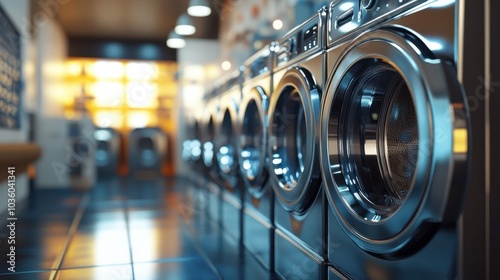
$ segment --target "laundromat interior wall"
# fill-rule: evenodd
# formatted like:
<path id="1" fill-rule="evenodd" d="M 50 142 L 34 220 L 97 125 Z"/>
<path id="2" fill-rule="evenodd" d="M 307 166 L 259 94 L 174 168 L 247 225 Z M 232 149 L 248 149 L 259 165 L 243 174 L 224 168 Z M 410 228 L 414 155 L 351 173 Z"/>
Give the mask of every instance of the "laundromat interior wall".
<path id="1" fill-rule="evenodd" d="M 4 7 L 6 13 L 15 19 L 14 23 L 19 30 L 25 34 L 28 32 L 27 27 L 22 25 L 22 18 L 27 16 L 29 13 L 29 0 L 20 0 L 16 1 L 4 0 L 0 0 L 0 4 Z M 3 137 L 0 137 L 0 143 L 8 143 L 17 142 L 24 143 L 28 141 L 28 132 L 26 126 L 22 126 L 21 130 L 12 130 L 0 128 L 0 133 Z M 32 43 L 29 39 L 25 39 L 21 41 L 22 57 L 22 64 L 24 64 L 25 69 L 33 69 L 34 61 L 30 55 L 30 48 L 32 47 Z M 19 187 L 17 193 L 20 200 L 26 198 L 28 194 L 28 188 L 27 186 L 28 178 L 25 174 L 18 177 Z M 25 87 L 25 91 L 27 98 L 21 101 L 26 108 L 33 108 L 33 103 L 29 104 L 31 100 L 29 96 L 33 96 L 33 92 L 27 92 Z M 7 182 L 0 183 L 0 191 L 2 198 L 7 192 Z M 0 203 L 0 213 L 7 210 L 7 200 L 1 198 Z M 27 81 L 31 81 L 34 79 L 33 72 L 26 71 L 22 74 Z M 26 115 L 21 115 L 21 123 L 26 123 L 27 121 Z"/>
<path id="2" fill-rule="evenodd" d="M 314 0 L 238 0 L 236 1 L 226 1 L 225 5 L 220 4 L 220 26 L 219 39 L 221 43 L 221 61 L 229 61 L 235 65 L 239 65 L 255 52 L 260 49 L 266 44 L 280 37 L 292 28 L 305 20 L 322 7 L 328 5 L 329 1 Z M 275 20 L 280 20 L 282 23 L 282 28 L 277 30 L 272 27 Z"/>

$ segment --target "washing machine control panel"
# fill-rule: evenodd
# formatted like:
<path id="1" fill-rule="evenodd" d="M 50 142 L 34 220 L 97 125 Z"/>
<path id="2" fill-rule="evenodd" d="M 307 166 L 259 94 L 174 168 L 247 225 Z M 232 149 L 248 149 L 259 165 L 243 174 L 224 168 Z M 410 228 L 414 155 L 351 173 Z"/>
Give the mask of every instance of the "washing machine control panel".
<path id="1" fill-rule="evenodd" d="M 328 36 L 327 41 L 328 47 L 344 40 L 348 40 L 350 35 L 357 34 L 355 33 L 376 25 L 388 20 L 392 18 L 417 9 L 428 3 L 435 3 L 438 5 L 442 2 L 450 3 L 449 0 L 362 0 L 342 0 L 336 1 L 330 4 L 330 9 L 328 13 Z"/>
<path id="2" fill-rule="evenodd" d="M 309 28 L 301 32 L 301 48 L 297 51 L 300 53 L 305 52 L 318 46 L 318 25 L 314 25 Z"/>
<path id="3" fill-rule="evenodd" d="M 250 80 L 258 76 L 270 73 L 272 65 L 271 52 L 274 48 L 274 44 L 265 47 L 258 52 L 243 63 L 243 80 L 246 81 Z"/>
<path id="4" fill-rule="evenodd" d="M 326 9 L 315 16 L 311 18 L 288 33 L 276 43 L 275 49 L 276 55 L 275 59 L 277 67 L 287 64 L 294 60 L 304 57 L 312 53 L 323 50 L 324 35 L 323 34 L 324 28 L 324 23 L 326 20 Z"/>

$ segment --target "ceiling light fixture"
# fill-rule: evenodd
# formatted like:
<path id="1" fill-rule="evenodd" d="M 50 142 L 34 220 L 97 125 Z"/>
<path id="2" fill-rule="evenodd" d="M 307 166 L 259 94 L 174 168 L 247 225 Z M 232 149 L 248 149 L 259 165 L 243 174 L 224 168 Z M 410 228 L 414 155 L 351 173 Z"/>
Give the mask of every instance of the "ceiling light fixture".
<path id="1" fill-rule="evenodd" d="M 184 39 L 180 35 L 173 31 L 169 34 L 167 41 L 166 42 L 166 43 L 169 48 L 177 49 L 184 48 L 186 45 L 186 43 Z"/>
<path id="2" fill-rule="evenodd" d="M 190 0 L 188 10 L 187 8 L 187 12 L 190 16 L 197 17 L 205 17 L 211 14 L 211 9 L 209 4 L 208 1 L 204 0 Z"/>
<path id="3" fill-rule="evenodd" d="M 180 35 L 185 36 L 191 35 L 195 33 L 196 29 L 193 24 L 192 20 L 188 15 L 184 13 L 178 18 L 177 23 L 175 28 L 175 32 Z"/>

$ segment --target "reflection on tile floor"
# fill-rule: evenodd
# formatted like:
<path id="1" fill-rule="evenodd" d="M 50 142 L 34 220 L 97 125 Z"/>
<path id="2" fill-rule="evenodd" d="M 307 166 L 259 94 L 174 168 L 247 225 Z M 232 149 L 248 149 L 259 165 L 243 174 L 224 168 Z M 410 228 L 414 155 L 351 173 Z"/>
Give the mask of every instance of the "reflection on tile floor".
<path id="1" fill-rule="evenodd" d="M 0 231 L 0 279 L 104 279 L 108 280 L 153 279 L 270 279 L 269 274 L 233 240 L 222 232 L 219 226 L 205 216 L 203 211 L 187 207 L 184 201 L 187 188 L 196 188 L 188 181 L 175 178 L 169 178 L 164 180 L 145 181 L 117 180 L 98 183 L 93 189 L 87 192 L 66 190 L 37 190 L 33 191 L 23 210 L 18 210 L 16 233 L 16 273 L 9 272 L 6 253 L 9 246 L 6 241 L 7 231 L 3 221 Z"/>

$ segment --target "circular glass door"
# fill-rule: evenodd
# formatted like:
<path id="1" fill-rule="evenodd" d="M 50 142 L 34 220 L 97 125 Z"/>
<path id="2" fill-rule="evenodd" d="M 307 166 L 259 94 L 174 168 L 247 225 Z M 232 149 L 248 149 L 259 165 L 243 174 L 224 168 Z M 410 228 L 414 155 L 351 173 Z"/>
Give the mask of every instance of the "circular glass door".
<path id="1" fill-rule="evenodd" d="M 240 115 L 241 131 L 238 138 L 239 156 L 240 170 L 248 190 L 253 197 L 260 198 L 265 190 L 265 183 L 268 176 L 266 166 L 266 130 L 264 118 L 265 118 L 264 112 L 267 110 L 268 103 L 267 96 L 262 88 L 256 87 L 247 93 L 243 101 L 240 110 Z"/>
<path id="2" fill-rule="evenodd" d="M 203 154 L 202 156 L 204 164 L 207 168 L 211 168 L 213 166 L 214 154 L 214 142 L 213 144 L 214 136 L 214 120 L 212 115 L 210 115 L 207 124 L 206 123 L 205 135 L 202 150 L 203 148 Z"/>
<path id="3" fill-rule="evenodd" d="M 320 180 L 317 143 L 317 123 L 319 123 L 319 89 L 310 73 L 303 69 L 297 67 L 287 71 L 281 80 L 275 92 L 271 97 L 269 116 L 269 125 L 268 150 L 270 165 L 269 171 L 272 184 L 278 200 L 286 210 L 300 214 L 306 212 L 316 197 L 320 186 Z"/>
<path id="4" fill-rule="evenodd" d="M 221 177 L 225 183 L 231 187 L 235 187 L 238 180 L 237 176 L 239 171 L 238 164 L 235 147 L 234 124 L 235 119 L 232 112 L 230 108 L 226 108 L 223 115 L 217 135 L 216 146 L 216 156 L 219 169 Z M 228 104 L 228 106 L 232 106 L 234 104 Z"/>

